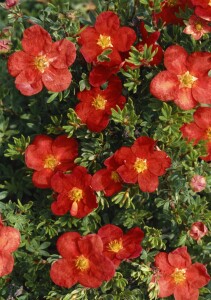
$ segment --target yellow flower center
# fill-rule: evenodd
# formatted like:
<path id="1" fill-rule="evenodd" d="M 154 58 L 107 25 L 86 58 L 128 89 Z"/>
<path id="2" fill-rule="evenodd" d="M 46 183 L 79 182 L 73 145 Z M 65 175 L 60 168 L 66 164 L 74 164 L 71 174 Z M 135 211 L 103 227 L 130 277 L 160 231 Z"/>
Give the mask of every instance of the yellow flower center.
<path id="1" fill-rule="evenodd" d="M 141 173 L 145 171 L 146 169 L 147 171 L 147 161 L 148 160 L 144 159 L 137 158 L 134 164 L 134 169 L 135 169 L 137 173 Z"/>
<path id="2" fill-rule="evenodd" d="M 208 4 L 210 7 L 211 5 L 211 0 L 210 0 Z"/>
<path id="3" fill-rule="evenodd" d="M 115 240 L 111 241 L 108 245 L 108 250 L 112 252 L 118 253 L 119 251 L 123 249 L 122 241 L 120 238 L 119 240 Z"/>
<path id="4" fill-rule="evenodd" d="M 203 28 L 202 24 L 201 23 L 197 23 L 195 24 L 195 28 L 197 31 L 201 31 Z"/>
<path id="5" fill-rule="evenodd" d="M 211 141 L 211 127 L 209 127 L 206 132 L 208 139 L 208 141 Z"/>
<path id="6" fill-rule="evenodd" d="M 85 257 L 82 255 L 78 257 L 77 258 L 75 262 L 75 264 L 76 268 L 80 270 L 81 271 L 86 271 L 89 267 L 89 260 Z"/>
<path id="7" fill-rule="evenodd" d="M 110 36 L 102 35 L 100 34 L 99 38 L 97 42 L 97 46 L 98 45 L 103 49 L 110 47 L 113 47 L 113 45 L 112 45 Z"/>
<path id="8" fill-rule="evenodd" d="M 120 178 L 117 172 L 116 171 L 112 171 L 111 175 L 111 179 L 115 182 L 120 182 Z"/>
<path id="9" fill-rule="evenodd" d="M 107 100 L 105 98 L 98 94 L 96 98 L 93 99 L 92 104 L 96 110 L 104 110 L 106 105 Z"/>
<path id="10" fill-rule="evenodd" d="M 176 6 L 178 3 L 178 1 L 176 0 L 167 0 L 167 5 L 171 7 Z"/>
<path id="11" fill-rule="evenodd" d="M 48 168 L 49 169 L 54 170 L 56 166 L 60 164 L 58 160 L 52 155 L 50 155 L 46 157 L 44 161 L 44 168 Z"/>
<path id="12" fill-rule="evenodd" d="M 186 279 L 186 269 L 180 269 L 176 268 L 171 276 L 172 276 L 175 283 L 178 284 L 183 283 Z"/>
<path id="13" fill-rule="evenodd" d="M 69 197 L 71 201 L 75 202 L 79 202 L 83 197 L 83 190 L 80 189 L 76 187 L 74 187 L 69 191 L 68 196 Z"/>
<path id="14" fill-rule="evenodd" d="M 36 69 L 38 69 L 41 73 L 45 73 L 44 72 L 47 67 L 49 67 L 49 62 L 47 58 L 46 59 L 46 55 L 40 55 L 36 57 L 35 57 L 34 61 L 34 65 Z"/>
<path id="15" fill-rule="evenodd" d="M 177 75 L 178 78 L 180 82 L 180 84 L 179 88 L 192 88 L 192 87 L 194 83 L 198 78 L 195 77 L 190 74 L 189 71 L 186 71 L 185 73 L 181 75 Z"/>

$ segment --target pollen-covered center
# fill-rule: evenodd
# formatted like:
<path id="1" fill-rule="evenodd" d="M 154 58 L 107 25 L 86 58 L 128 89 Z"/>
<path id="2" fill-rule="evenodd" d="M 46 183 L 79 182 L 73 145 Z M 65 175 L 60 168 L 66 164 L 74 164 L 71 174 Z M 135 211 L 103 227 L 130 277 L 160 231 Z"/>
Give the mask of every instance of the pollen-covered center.
<path id="1" fill-rule="evenodd" d="M 210 7 L 211 5 L 211 0 L 210 0 L 208 4 Z"/>
<path id="2" fill-rule="evenodd" d="M 34 64 L 35 68 L 39 70 L 42 74 L 44 72 L 47 67 L 49 67 L 49 62 L 46 56 L 47 55 L 38 55 L 40 56 L 36 56 L 34 60 Z"/>
<path id="3" fill-rule="evenodd" d="M 96 110 L 104 110 L 106 105 L 107 100 L 102 96 L 98 94 L 96 98 L 93 99 L 92 104 Z"/>
<path id="4" fill-rule="evenodd" d="M 112 171 L 111 175 L 111 179 L 115 182 L 120 182 L 120 178 L 117 172 L 116 171 Z"/>
<path id="5" fill-rule="evenodd" d="M 178 4 L 178 0 L 167 0 L 167 5 L 171 7 L 176 6 Z"/>
<path id="6" fill-rule="evenodd" d="M 83 255 L 80 256 L 79 255 L 75 261 L 75 264 L 76 268 L 80 270 L 81 271 L 86 271 L 89 267 L 89 260 Z"/>
<path id="7" fill-rule="evenodd" d="M 134 169 L 135 169 L 137 173 L 141 173 L 145 171 L 146 169 L 147 171 L 147 161 L 148 160 L 144 159 L 137 158 L 134 164 Z"/>
<path id="8" fill-rule="evenodd" d="M 198 78 L 195 77 L 188 72 L 190 71 L 186 71 L 185 73 L 181 75 L 177 75 L 178 78 L 180 82 L 180 84 L 179 88 L 192 88 L 192 87 L 194 83 Z"/>
<path id="9" fill-rule="evenodd" d="M 50 155 L 46 157 L 44 161 L 44 168 L 48 168 L 49 169 L 54 170 L 57 165 L 59 165 L 59 161 L 52 155 Z"/>
<path id="10" fill-rule="evenodd" d="M 112 252 L 118 253 L 119 251 L 123 249 L 123 246 L 122 241 L 120 238 L 119 240 L 115 240 L 111 241 L 108 245 L 108 250 Z"/>
<path id="11" fill-rule="evenodd" d="M 103 49 L 110 47 L 113 47 L 111 40 L 111 37 L 110 36 L 102 35 L 100 33 L 99 39 L 98 37 L 97 45 L 98 45 Z"/>
<path id="12" fill-rule="evenodd" d="M 208 142 L 209 140 L 211 143 L 211 127 L 209 127 L 206 132 L 208 138 Z"/>
<path id="13" fill-rule="evenodd" d="M 198 32 L 199 31 L 203 30 L 203 27 L 201 23 L 195 23 L 195 28 Z"/>
<path id="14" fill-rule="evenodd" d="M 171 276 L 172 276 L 175 283 L 178 284 L 179 284 L 185 281 L 186 279 L 186 269 L 180 269 L 176 268 Z"/>
<path id="15" fill-rule="evenodd" d="M 83 197 L 83 190 L 76 187 L 74 187 L 69 191 L 68 195 L 69 199 L 73 201 L 74 202 L 79 202 Z"/>

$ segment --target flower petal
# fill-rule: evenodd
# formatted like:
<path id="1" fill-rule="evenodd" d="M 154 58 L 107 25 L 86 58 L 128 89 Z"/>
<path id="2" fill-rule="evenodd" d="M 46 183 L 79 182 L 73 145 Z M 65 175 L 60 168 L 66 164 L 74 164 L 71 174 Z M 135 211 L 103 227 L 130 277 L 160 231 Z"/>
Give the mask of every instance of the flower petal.
<path id="1" fill-rule="evenodd" d="M 53 263 L 51 267 L 50 274 L 50 276 L 52 280 L 55 284 L 60 286 L 62 287 L 69 288 L 71 287 L 78 282 L 78 278 L 76 273 L 75 273 L 73 268 L 69 265 L 67 260 L 65 259 L 59 259 L 59 260 Z"/>
<path id="2" fill-rule="evenodd" d="M 195 263 L 189 267 L 187 271 L 187 280 L 189 284 L 193 289 L 197 289 L 202 287 L 206 285 L 210 280 L 210 277 L 205 266 L 203 264 L 199 263 Z"/>
<path id="3" fill-rule="evenodd" d="M 33 25 L 24 31 L 22 42 L 22 46 L 25 52 L 29 53 L 31 55 L 36 56 L 40 54 L 45 54 L 50 51 L 52 43 L 52 40 L 50 34 L 40 26 L 38 25 Z"/>
<path id="4" fill-rule="evenodd" d="M 105 11 L 107 12 L 103 12 L 97 17 L 95 25 L 95 29 L 96 29 L 98 33 L 110 36 L 111 35 L 113 35 L 119 29 L 120 23 L 119 17 L 114 13 L 110 11 Z"/>
<path id="5" fill-rule="evenodd" d="M 136 35 L 134 30 L 128 27 L 126 27 L 124 26 L 119 29 L 114 37 L 114 43 L 113 43 L 115 47 L 118 51 L 123 52 L 129 51 L 131 47 L 135 41 L 136 39 Z"/>
<path id="6" fill-rule="evenodd" d="M 203 139 L 205 135 L 205 131 L 197 126 L 194 122 L 190 122 L 192 123 L 184 124 L 180 129 L 181 133 L 182 131 L 183 138 L 187 138 L 189 142 L 190 140 L 194 141 L 194 144 L 196 144 L 201 140 Z"/>
<path id="7" fill-rule="evenodd" d="M 205 76 L 201 77 L 193 84 L 192 90 L 192 94 L 195 100 L 201 103 L 211 104 L 211 77 Z"/>
<path id="8" fill-rule="evenodd" d="M 211 126 L 211 107 L 200 107 L 195 111 L 194 116 L 194 120 L 197 125 L 202 129 L 206 129 Z"/>
<path id="9" fill-rule="evenodd" d="M 14 259 L 12 255 L 8 253 L 2 252 L 0 254 L 0 277 L 7 275 L 12 272 L 14 264 Z"/>
<path id="10" fill-rule="evenodd" d="M 150 93 L 157 98 L 163 101 L 170 101 L 175 99 L 179 88 L 179 82 L 177 76 L 173 74 L 168 71 L 162 71 L 156 75 L 152 80 L 150 84 Z"/>
<path id="11" fill-rule="evenodd" d="M 63 233 L 58 239 L 56 244 L 57 246 L 58 251 L 62 257 L 71 259 L 80 255 L 80 252 L 78 248 L 77 241 L 82 238 L 80 234 L 77 232 L 65 232 L 67 233 Z"/>
<path id="12" fill-rule="evenodd" d="M 15 228 L 8 226 L 4 226 L 0 228 L 0 251 L 11 253 L 13 252 L 19 247 L 20 243 L 20 232 Z"/>
<path id="13" fill-rule="evenodd" d="M 38 93 L 42 90 L 43 86 L 41 79 L 41 73 L 33 68 L 26 68 L 28 69 L 24 69 L 16 78 L 15 83 L 16 87 L 23 95 L 30 96 Z"/>
<path id="14" fill-rule="evenodd" d="M 78 156 L 78 142 L 73 138 L 69 138 L 65 135 L 60 135 L 53 141 L 52 146 L 52 151 L 55 156 L 60 162 L 64 161 L 68 161 L 73 160 Z"/>
<path id="15" fill-rule="evenodd" d="M 179 88 L 177 95 L 174 100 L 174 101 L 177 105 L 179 107 L 184 110 L 189 110 L 193 108 L 197 105 L 197 103 L 192 94 L 192 90 L 189 88 Z"/>
<path id="16" fill-rule="evenodd" d="M 168 71 L 177 75 L 185 73 L 187 71 L 186 62 L 188 57 L 188 53 L 186 51 L 183 47 L 176 45 L 174 45 L 167 48 L 164 54 L 164 64 Z"/>
<path id="17" fill-rule="evenodd" d="M 144 192 L 154 192 L 158 187 L 159 182 L 158 180 L 158 176 L 157 176 L 153 174 L 147 170 L 142 173 L 138 174 L 138 181 L 140 189 Z"/>
<path id="18" fill-rule="evenodd" d="M 48 168 L 37 171 L 34 172 L 32 177 L 32 181 L 35 186 L 39 188 L 50 188 L 51 186 L 51 177 L 53 176 L 54 172 L 50 169 L 46 169 Z"/>
<path id="19" fill-rule="evenodd" d="M 190 55 L 189 56 L 187 60 L 187 67 L 189 71 L 194 77 L 198 78 L 202 76 L 207 76 L 208 73 L 211 68 L 211 53 L 207 52 L 195 52 Z"/>
<path id="20" fill-rule="evenodd" d="M 72 76 L 70 72 L 67 68 L 63 69 L 56 69 L 51 66 L 43 73 L 42 78 L 43 83 L 48 90 L 54 92 L 60 92 L 66 90 L 69 86 L 72 80 Z"/>
<path id="21" fill-rule="evenodd" d="M 51 51 L 48 55 L 48 59 L 50 59 L 50 62 L 53 67 L 57 69 L 64 69 L 72 65 L 75 60 L 76 56 L 76 49 L 74 44 L 70 41 L 66 39 L 64 39 L 53 43 Z"/>
<path id="22" fill-rule="evenodd" d="M 30 66 L 34 65 L 33 64 L 33 60 L 34 58 L 30 55 L 26 53 L 23 51 L 18 51 L 10 55 L 10 56 L 8 60 L 8 70 L 11 76 L 15 77 L 22 71 Z"/>

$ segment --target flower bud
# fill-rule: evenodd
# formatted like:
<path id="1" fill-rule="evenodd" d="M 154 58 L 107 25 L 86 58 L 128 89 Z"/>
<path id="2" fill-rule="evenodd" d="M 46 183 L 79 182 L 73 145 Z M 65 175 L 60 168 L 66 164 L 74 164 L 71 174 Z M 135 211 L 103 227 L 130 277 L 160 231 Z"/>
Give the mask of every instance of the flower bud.
<path id="1" fill-rule="evenodd" d="M 0 54 L 9 52 L 11 48 L 11 42 L 9 40 L 5 39 L 1 40 L 0 41 Z"/>
<path id="2" fill-rule="evenodd" d="M 189 234 L 194 240 L 198 241 L 204 236 L 208 233 L 208 229 L 207 228 L 203 222 L 196 222 L 194 223 L 193 223 L 189 232 Z"/>
<path id="3" fill-rule="evenodd" d="M 19 1 L 20 0 L 6 0 L 5 3 L 5 8 L 8 9 L 12 8 L 12 7 L 17 5 Z"/>
<path id="4" fill-rule="evenodd" d="M 191 180 L 190 183 L 190 185 L 193 191 L 196 192 L 200 192 L 205 189 L 206 185 L 206 181 L 205 177 L 198 175 L 194 175 Z"/>

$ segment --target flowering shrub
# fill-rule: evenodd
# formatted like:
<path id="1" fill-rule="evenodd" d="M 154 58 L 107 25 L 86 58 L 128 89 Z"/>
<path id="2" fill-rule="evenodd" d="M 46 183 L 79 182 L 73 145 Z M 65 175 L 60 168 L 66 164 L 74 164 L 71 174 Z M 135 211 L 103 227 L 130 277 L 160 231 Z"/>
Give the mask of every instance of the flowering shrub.
<path id="1" fill-rule="evenodd" d="M 0 299 L 39 300 L 74 300 L 78 299 L 121 300 L 154 300 L 158 299 L 181 300 L 209 300 L 211 291 L 210 274 L 210 231 L 211 227 L 210 210 L 211 175 L 210 171 L 211 147 L 211 1 L 153 0 L 94 0 L 90 1 L 48 0 L 20 1 L 1 1 L 0 8 L 0 186 Z"/>

